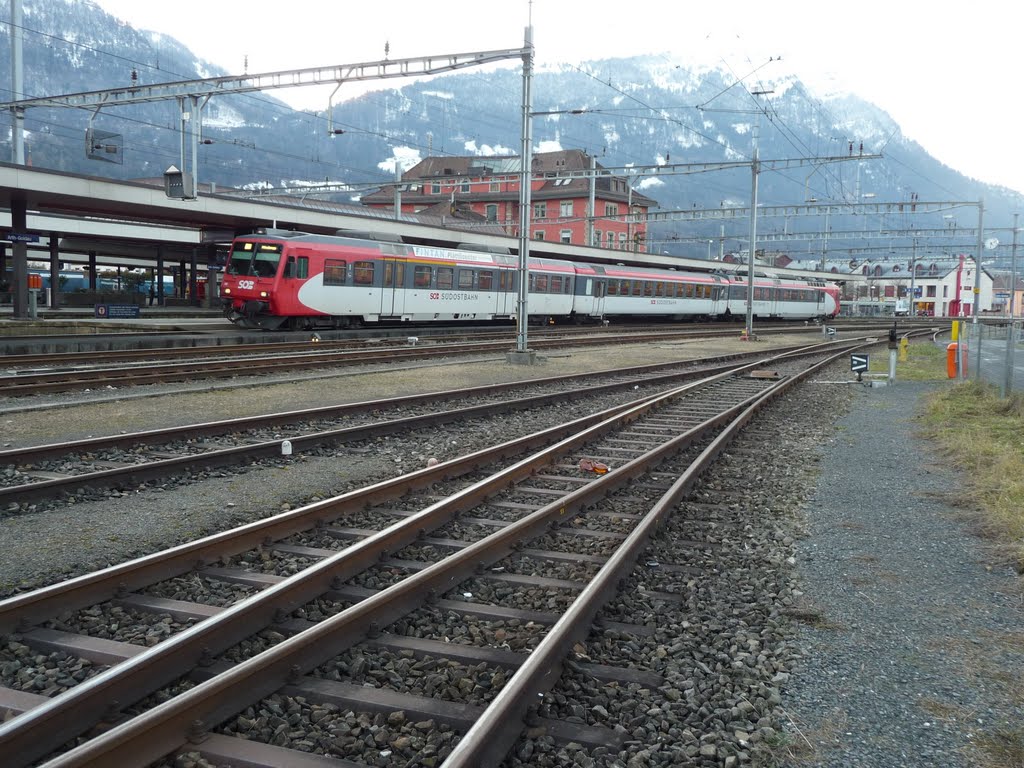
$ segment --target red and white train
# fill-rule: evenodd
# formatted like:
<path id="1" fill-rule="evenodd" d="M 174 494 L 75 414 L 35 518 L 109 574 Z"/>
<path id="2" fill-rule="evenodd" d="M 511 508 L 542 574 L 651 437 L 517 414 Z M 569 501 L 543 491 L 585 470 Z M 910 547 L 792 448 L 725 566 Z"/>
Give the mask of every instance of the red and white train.
<path id="1" fill-rule="evenodd" d="M 245 328 L 278 329 L 340 328 L 388 322 L 492 321 L 516 319 L 518 292 L 518 257 L 510 254 L 414 245 L 350 234 L 333 236 L 279 230 L 263 230 L 234 240 L 221 287 L 226 316 Z M 747 275 L 580 263 L 546 258 L 530 258 L 527 306 L 531 322 L 596 322 L 617 318 L 657 318 L 673 320 L 746 316 Z M 809 319 L 835 317 L 839 308 L 839 288 L 824 281 L 759 274 L 754 280 L 753 313 L 760 318 Z"/>

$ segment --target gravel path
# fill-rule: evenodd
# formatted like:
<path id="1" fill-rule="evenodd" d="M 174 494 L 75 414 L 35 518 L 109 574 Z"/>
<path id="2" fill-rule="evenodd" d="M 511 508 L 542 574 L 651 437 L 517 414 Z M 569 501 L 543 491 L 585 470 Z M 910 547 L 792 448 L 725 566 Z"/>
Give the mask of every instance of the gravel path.
<path id="1" fill-rule="evenodd" d="M 948 469 L 934 464 L 920 438 L 914 436 L 913 415 L 934 384 L 900 383 L 892 388 L 860 389 L 851 412 L 839 422 L 838 437 L 824 454 L 818 491 L 806 510 L 809 532 L 796 551 L 807 601 L 799 642 L 805 656 L 783 697 L 790 722 L 782 753 L 789 755 L 788 765 L 878 768 L 893 766 L 1021 766 L 1021 751 L 1014 761 L 996 745 L 1015 734 L 1019 750 L 1024 712 L 1024 611 L 1020 581 L 1009 567 L 998 565 L 949 504 L 956 494 L 957 478 Z"/>

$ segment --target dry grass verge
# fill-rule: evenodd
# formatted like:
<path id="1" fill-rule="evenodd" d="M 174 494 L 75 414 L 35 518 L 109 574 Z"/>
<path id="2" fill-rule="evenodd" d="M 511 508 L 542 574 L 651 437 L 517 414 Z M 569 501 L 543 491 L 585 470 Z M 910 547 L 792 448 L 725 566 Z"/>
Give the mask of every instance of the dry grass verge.
<path id="1" fill-rule="evenodd" d="M 980 534 L 993 544 L 1001 555 L 1013 563 L 1019 573 L 1024 574 L 1024 394 L 1017 393 L 1006 399 L 1000 398 L 996 389 L 990 385 L 973 381 L 933 395 L 921 420 L 925 435 L 933 441 L 938 451 L 960 472 L 965 494 L 955 501 Z"/>

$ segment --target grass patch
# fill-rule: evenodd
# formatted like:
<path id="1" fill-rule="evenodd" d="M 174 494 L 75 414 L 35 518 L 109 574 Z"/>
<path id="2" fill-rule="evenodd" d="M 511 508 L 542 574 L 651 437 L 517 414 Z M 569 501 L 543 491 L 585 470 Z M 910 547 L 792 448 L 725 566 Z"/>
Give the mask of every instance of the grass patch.
<path id="1" fill-rule="evenodd" d="M 936 719 L 946 721 L 953 721 L 965 719 L 968 715 L 962 707 L 928 697 L 919 700 L 918 705 L 926 712 Z"/>
<path id="2" fill-rule="evenodd" d="M 775 737 L 765 741 L 762 748 L 766 764 L 770 766 L 800 766 L 820 763 L 820 750 L 837 747 L 841 743 L 848 726 L 848 716 L 843 710 L 833 710 L 816 727 L 803 722 L 799 722 L 788 712 L 782 713 L 789 721 L 784 731 L 777 733 Z"/>
<path id="3" fill-rule="evenodd" d="M 876 563 L 881 559 L 877 556 L 872 554 L 855 554 L 850 557 L 850 559 L 856 562 L 863 563 Z"/>
<path id="4" fill-rule="evenodd" d="M 976 740 L 976 747 L 984 753 L 993 768 L 1024 768 L 1024 730 L 1017 728 L 1011 729 L 1002 729 L 989 733 L 979 734 Z"/>
<path id="5" fill-rule="evenodd" d="M 948 380 L 946 369 L 946 350 L 930 341 L 911 342 L 908 348 L 908 359 L 904 361 L 896 360 L 896 381 L 923 381 Z M 869 356 L 869 372 L 887 374 L 889 370 L 889 350 L 881 348 L 877 351 L 872 351 Z"/>
<path id="6" fill-rule="evenodd" d="M 841 629 L 840 625 L 827 619 L 824 614 L 819 608 L 804 601 L 799 601 L 791 606 L 783 609 L 783 613 L 787 616 L 796 621 L 812 628 L 822 630 L 836 630 Z"/>
<path id="7" fill-rule="evenodd" d="M 1001 552 L 1005 552 L 1020 574 L 1024 574 L 1024 394 L 1017 393 L 1007 399 L 1001 399 L 996 388 L 988 384 L 972 381 L 932 395 L 920 420 L 926 436 L 931 438 L 947 461 L 960 471 L 967 494 L 957 502 L 983 536 L 995 543 Z"/>

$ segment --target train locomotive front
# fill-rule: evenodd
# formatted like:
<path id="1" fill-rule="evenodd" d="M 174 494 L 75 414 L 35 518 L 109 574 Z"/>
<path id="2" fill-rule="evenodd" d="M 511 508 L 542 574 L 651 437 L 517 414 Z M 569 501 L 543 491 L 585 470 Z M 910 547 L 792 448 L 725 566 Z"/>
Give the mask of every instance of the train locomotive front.
<path id="1" fill-rule="evenodd" d="M 234 323 L 244 328 L 274 330 L 283 325 L 287 317 L 281 312 L 280 286 L 279 275 L 285 245 L 281 241 L 235 240 L 225 268 L 221 289 L 224 313 Z"/>
<path id="2" fill-rule="evenodd" d="M 225 270 L 221 291 L 224 313 L 234 324 L 251 329 L 276 330 L 282 328 L 300 330 L 321 327 L 343 328 L 359 324 L 373 309 L 367 305 L 368 292 L 372 287 L 375 263 L 380 259 L 382 244 L 355 238 L 341 241 L 334 237 L 281 230 L 264 230 L 251 235 L 235 239 Z M 341 290 L 324 290 L 324 286 L 338 286 Z"/>

